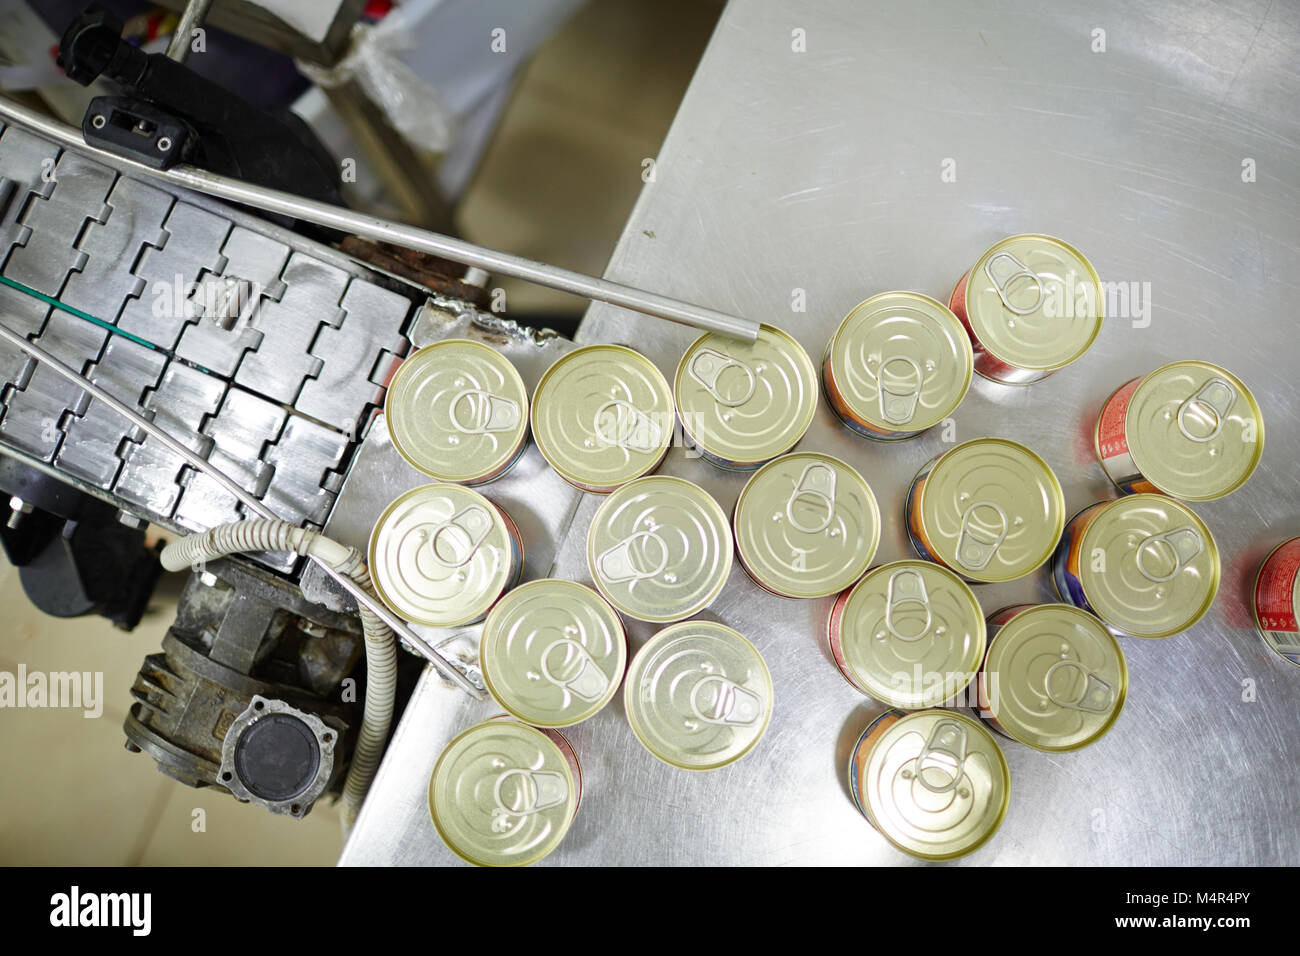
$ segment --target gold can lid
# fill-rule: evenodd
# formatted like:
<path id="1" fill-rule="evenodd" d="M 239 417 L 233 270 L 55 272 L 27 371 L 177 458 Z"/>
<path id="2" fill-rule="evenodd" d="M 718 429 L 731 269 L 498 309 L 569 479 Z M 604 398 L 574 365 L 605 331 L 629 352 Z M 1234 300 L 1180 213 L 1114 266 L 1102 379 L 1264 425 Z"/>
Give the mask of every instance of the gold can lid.
<path id="1" fill-rule="evenodd" d="M 485 620 L 480 645 L 480 659 L 485 683 L 492 696 L 513 716 L 536 727 L 564 727 L 584 721 L 602 709 L 616 693 L 626 667 L 627 655 L 623 625 L 616 611 L 594 591 L 576 582 L 555 579 L 534 580 L 510 590 L 492 609 Z"/>
<path id="2" fill-rule="evenodd" d="M 715 457 L 742 464 L 764 462 L 789 450 L 801 439 L 811 423 L 817 406 L 817 379 L 812 360 L 794 338 L 772 326 L 762 324 L 757 340 L 751 343 L 713 333 L 702 336 L 688 348 L 677 368 L 674 388 L 677 410 L 688 433 L 699 448 Z"/>
<path id="3" fill-rule="evenodd" d="M 677 477 L 651 476 L 628 483 L 609 495 L 594 514 L 589 528 L 587 548 L 588 565 L 598 591 L 618 610 L 638 620 L 663 623 L 681 620 L 707 607 L 721 591 L 732 566 L 733 540 L 727 517 L 715 500 L 700 487 Z"/>
<path id="4" fill-rule="evenodd" d="M 436 627 L 456 626 L 478 620 L 499 597 L 521 560 L 501 513 L 491 501 L 472 489 L 449 483 L 438 483 L 415 487 L 396 498 L 382 513 L 371 534 L 368 550 L 369 568 L 376 593 L 394 612 L 414 623 Z"/>
<path id="5" fill-rule="evenodd" d="M 437 761 L 430 779 L 428 799 L 432 823 L 447 846 L 468 862 L 485 866 L 515 866 L 535 863 L 556 848 L 567 832 L 577 809 L 578 784 L 561 749 L 541 731 L 512 720 L 490 720 L 470 728 L 449 743 Z"/>
<path id="6" fill-rule="evenodd" d="M 1142 475 L 1161 492 L 1188 500 L 1207 500 L 1220 497 L 1243 485 L 1261 460 L 1264 438 L 1263 414 L 1250 391 L 1239 379 L 1220 367 L 1202 361 L 1185 361 L 1166 365 L 1145 377 L 1131 396 L 1125 416 L 1125 428 L 1130 454 Z"/>
<path id="7" fill-rule="evenodd" d="M 1086 526 L 1079 545 L 1079 573 L 1083 593 L 1099 618 L 1121 631 L 1137 637 L 1165 637 L 1180 633 L 1201 618 L 1214 601 L 1220 579 L 1220 561 L 1217 546 L 1209 529 L 1188 506 L 1163 494 L 1138 494 L 1111 501 Z"/>
<path id="8" fill-rule="evenodd" d="M 966 315 L 973 331 L 984 348 L 996 358 L 1018 368 L 1047 371 L 1060 368 L 1079 358 L 1094 343 L 1103 322 L 1105 303 L 1099 277 L 1091 264 L 1078 250 L 1058 239 L 1041 235 L 1019 235 L 999 241 L 981 256 L 968 276 L 966 294 Z"/>
<path id="9" fill-rule="evenodd" d="M 924 860 L 949 860 L 976 850 L 995 833 L 1005 815 L 1010 795 L 1010 776 L 1006 761 L 991 733 L 970 716 L 946 710 L 928 710 L 905 715 L 884 730 L 857 771 L 857 798 L 881 834 L 898 849 Z"/>
<path id="10" fill-rule="evenodd" d="M 420 349 L 404 360 L 390 383 L 385 400 L 385 416 L 394 447 L 413 467 L 441 481 L 471 483 L 501 470 L 519 452 L 528 424 L 528 396 L 518 372 L 502 354 L 487 345 L 469 340 L 444 340 Z"/>
<path id="11" fill-rule="evenodd" d="M 990 643 L 984 670 L 989 709 L 1003 731 L 1019 742 L 1043 751 L 1073 751 L 1096 741 L 1108 731 L 1118 717 L 1127 693 L 1127 666 L 1119 643 L 1100 620 L 1079 608 L 1062 604 L 1047 604 L 1020 611 L 997 631 Z"/>
<path id="12" fill-rule="evenodd" d="M 1065 518 L 1063 490 L 1051 469 L 1038 455 L 1019 443 L 1000 438 L 982 438 L 962 443 L 941 456 L 934 464 L 920 492 L 920 509 L 924 528 L 935 554 L 947 565 L 970 579 L 983 582 L 1001 582 L 1020 577 L 1036 569 L 1051 555 L 1063 530 Z"/>
<path id="13" fill-rule="evenodd" d="M 837 594 L 858 579 L 869 566 L 880 537 L 880 515 L 874 495 L 864 479 L 848 464 L 826 455 L 799 453 L 779 457 L 761 468 L 748 480 L 737 501 L 735 516 L 736 543 L 746 570 L 768 589 L 791 598 L 817 598 Z"/>
<path id="14" fill-rule="evenodd" d="M 910 710 L 939 706 L 957 696 L 969 685 L 983 660 L 986 644 L 986 622 L 971 588 L 953 573 L 931 561 L 903 560 L 873 568 L 850 592 L 839 621 L 839 640 L 845 664 L 860 688 L 876 698 L 898 708 Z"/>
<path id="15" fill-rule="evenodd" d="M 773 687 L 768 667 L 755 647 L 735 630 L 715 622 L 695 620 L 678 623 L 655 634 L 634 657 L 625 682 L 624 697 L 629 725 L 642 744 L 660 760 L 686 770 L 711 770 L 733 762 L 751 750 L 765 733 L 772 713 Z"/>
<path id="16" fill-rule="evenodd" d="M 836 390 L 855 417 L 883 431 L 922 431 L 950 416 L 964 398 L 972 380 L 973 356 L 970 340 L 962 324 L 946 306 L 928 296 L 909 292 L 890 292 L 871 297 L 854 308 L 843 321 L 829 344 L 827 355 Z"/>
<path id="17" fill-rule="evenodd" d="M 534 394 L 531 417 L 534 440 L 547 461 L 563 478 L 581 486 L 610 489 L 638 477 L 655 468 L 668 448 L 674 429 L 673 398 L 666 379 L 654 364 L 635 350 L 615 345 L 593 345 L 576 349 L 557 360 L 543 375 Z"/>

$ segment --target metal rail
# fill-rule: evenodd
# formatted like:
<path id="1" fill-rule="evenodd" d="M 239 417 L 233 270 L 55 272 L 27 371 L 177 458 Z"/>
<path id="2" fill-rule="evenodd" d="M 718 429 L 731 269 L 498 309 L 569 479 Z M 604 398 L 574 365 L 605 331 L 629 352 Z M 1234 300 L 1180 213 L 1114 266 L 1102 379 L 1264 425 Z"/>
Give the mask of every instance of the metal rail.
<path id="1" fill-rule="evenodd" d="M 118 413 L 183 459 L 187 464 L 211 478 L 252 512 L 263 518 L 278 519 L 277 515 L 221 471 L 147 418 L 44 349 L 0 323 L 0 337 L 16 346 Z M 376 615 L 396 633 L 407 641 L 444 674 L 473 696 L 482 699 L 484 693 L 449 662 L 429 641 L 417 634 L 396 614 L 350 579 L 320 559 L 309 555 L 333 580 L 350 593 L 355 600 Z"/>
<path id="2" fill-rule="evenodd" d="M 190 0 L 180 17 L 166 51 L 167 57 L 181 63 L 185 62 L 191 52 L 192 34 L 205 20 L 212 0 Z"/>
<path id="3" fill-rule="evenodd" d="M 318 225 L 432 254 L 497 274 L 506 275 L 547 287 L 750 342 L 756 340 L 760 326 L 756 322 L 639 289 L 491 249 L 429 231 L 233 179 L 183 164 L 162 171 L 86 144 L 79 130 L 0 96 L 0 118 L 26 128 L 52 140 L 65 149 L 84 154 L 125 172 L 149 177 L 229 201 L 314 223 Z"/>

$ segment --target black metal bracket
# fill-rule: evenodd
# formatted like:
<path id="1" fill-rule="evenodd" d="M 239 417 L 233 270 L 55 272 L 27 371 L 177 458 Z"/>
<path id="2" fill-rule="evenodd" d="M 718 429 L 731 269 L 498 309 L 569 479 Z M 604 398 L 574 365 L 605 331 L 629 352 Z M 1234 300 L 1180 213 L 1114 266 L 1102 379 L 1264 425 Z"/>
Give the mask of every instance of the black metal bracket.
<path id="1" fill-rule="evenodd" d="M 84 86 L 103 77 L 120 87 L 121 95 L 93 99 L 82 125 L 87 142 L 162 170 L 182 161 L 225 176 L 337 205 L 342 203 L 339 188 L 339 168 L 303 120 L 287 111 L 274 115 L 256 108 L 237 95 L 161 53 L 147 54 L 121 38 L 122 24 L 111 12 L 93 3 L 68 25 L 60 41 L 58 61 L 70 78 Z"/>

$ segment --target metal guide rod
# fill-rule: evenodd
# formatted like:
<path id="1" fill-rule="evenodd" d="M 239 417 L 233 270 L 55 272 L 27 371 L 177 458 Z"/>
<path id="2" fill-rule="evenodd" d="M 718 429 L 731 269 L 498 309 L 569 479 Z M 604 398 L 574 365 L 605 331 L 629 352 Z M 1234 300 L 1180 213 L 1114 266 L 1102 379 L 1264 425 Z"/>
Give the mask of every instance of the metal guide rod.
<path id="1" fill-rule="evenodd" d="M 190 0 L 181 16 L 169 43 L 166 53 L 166 57 L 181 63 L 186 61 L 190 53 L 193 31 L 204 22 L 212 0 Z"/>
<path id="2" fill-rule="evenodd" d="M 88 378 L 63 363 L 43 347 L 37 345 L 0 323 L 0 337 L 42 362 L 48 367 L 118 413 L 186 461 L 189 465 L 210 477 L 251 511 L 264 518 L 277 519 L 277 515 L 213 465 L 128 405 L 98 386 Z M 458 670 L 428 641 L 411 630 L 403 620 L 350 579 L 320 559 L 309 556 L 336 582 L 351 594 L 356 601 L 374 613 L 396 633 L 405 639 L 442 672 L 474 697 L 481 698 L 483 693 Z"/>
<path id="3" fill-rule="evenodd" d="M 226 177 L 184 164 L 161 171 L 86 144 L 80 131 L 0 96 L 0 118 L 26 127 L 70 150 L 85 154 L 116 168 L 164 181 L 229 201 L 307 221 L 326 227 L 432 254 L 497 274 L 511 276 L 525 281 L 747 341 L 755 341 L 760 328 L 756 322 L 639 289 L 479 246 L 462 240 Z"/>

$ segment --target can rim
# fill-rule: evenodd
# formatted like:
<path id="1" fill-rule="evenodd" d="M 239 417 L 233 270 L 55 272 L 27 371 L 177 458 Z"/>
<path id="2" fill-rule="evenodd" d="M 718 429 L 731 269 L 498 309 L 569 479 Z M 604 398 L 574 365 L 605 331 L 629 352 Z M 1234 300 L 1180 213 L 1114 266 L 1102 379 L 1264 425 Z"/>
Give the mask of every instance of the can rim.
<path id="1" fill-rule="evenodd" d="M 375 521 L 371 529 L 366 550 L 367 568 L 370 572 L 372 586 L 377 596 L 392 612 L 414 624 L 430 627 L 459 627 L 474 621 L 481 617 L 501 595 L 512 577 L 510 564 L 503 565 L 500 574 L 500 586 L 492 589 L 494 596 L 487 606 L 450 622 L 432 622 L 409 616 L 406 610 L 399 609 L 386 592 L 379 575 L 375 570 L 379 566 L 375 560 L 378 530 L 398 506 L 407 499 L 434 487 L 444 485 L 461 493 L 475 496 L 488 506 L 489 512 L 493 517 L 493 525 L 502 529 L 511 545 L 515 544 L 515 536 L 510 529 L 513 523 L 496 503 L 472 488 L 452 482 L 431 482 L 410 488 L 394 498 Z M 521 537 L 517 542 L 519 546 L 519 564 L 522 568 L 524 549 Z"/>
<path id="2" fill-rule="evenodd" d="M 579 582 L 563 578 L 540 578 L 520 584 L 508 592 L 490 609 L 484 622 L 480 643 L 480 667 L 486 688 L 493 700 L 512 717 L 533 727 L 554 730 L 575 726 L 593 717 L 606 707 L 617 694 L 628 664 L 627 638 L 626 629 L 617 610 L 597 591 Z M 508 598 L 542 586 L 556 587 L 556 584 L 568 589 L 578 589 L 608 607 L 619 637 L 620 661 L 617 678 L 612 680 L 605 694 L 590 708 L 589 712 L 575 720 L 568 720 L 558 723 L 537 719 L 535 715 L 522 714 L 507 702 L 494 686 L 489 665 L 490 655 L 482 651 L 491 645 L 485 640 L 496 619 L 505 612 L 501 610 Z"/>
<path id="3" fill-rule="evenodd" d="M 1118 641 L 1107 625 L 1094 614 L 1063 601 L 1032 605 L 1024 609 L 1000 626 L 998 633 L 990 639 L 980 671 L 982 675 L 998 639 L 1011 623 L 1025 615 L 1044 609 L 1051 609 L 1056 612 L 1064 611 L 1088 623 L 1095 631 L 1103 635 L 1113 648 L 1119 663 L 1120 689 L 1115 703 L 1107 719 L 1094 734 L 1075 744 L 1064 746 L 1048 746 L 1016 733 L 996 714 L 992 716 L 998 720 L 999 729 L 1012 739 L 1024 745 L 1043 752 L 1058 753 L 1075 751 L 1095 743 L 1107 734 L 1117 721 L 1127 699 L 1129 676 L 1126 658 Z M 991 618 L 1016 605 L 1009 605 L 994 612 L 987 617 Z"/>
<path id="4" fill-rule="evenodd" d="M 1262 460 L 1265 437 L 1265 426 L 1262 411 L 1252 391 L 1232 372 L 1213 363 L 1199 359 L 1184 359 L 1165 364 L 1141 376 L 1125 412 L 1125 441 L 1129 446 L 1129 453 L 1142 478 L 1166 496 L 1187 501 L 1209 501 L 1224 497 L 1243 486 L 1253 475 Z M 1192 495 L 1176 492 L 1165 481 L 1157 481 L 1149 476 L 1137 453 L 1136 447 L 1128 441 L 1129 415 L 1134 409 L 1134 399 L 1146 383 L 1158 374 L 1181 366 L 1206 366 L 1229 379 L 1247 399 L 1249 404 L 1256 427 L 1255 449 L 1248 468 L 1237 480 L 1224 490 L 1210 494 Z M 1101 459 L 1100 442 L 1100 422 L 1101 412 L 1094 430 L 1094 444 L 1099 460 Z M 1122 388 L 1129 382 L 1125 382 L 1116 389 Z"/>
<path id="5" fill-rule="evenodd" d="M 677 365 L 672 382 L 672 395 L 674 410 L 680 421 L 684 433 L 688 434 L 692 442 L 706 453 L 745 466 L 759 465 L 788 453 L 797 446 L 807 432 L 815 416 L 818 404 L 816 367 L 807 352 L 794 337 L 778 327 L 764 323 L 760 325 L 760 334 L 766 332 L 783 341 L 792 348 L 792 353 L 802 360 L 811 397 L 805 412 L 797 420 L 797 434 L 787 446 L 770 456 L 737 458 L 730 449 L 714 447 L 691 432 L 687 426 L 681 399 L 681 385 L 687 361 L 695 350 L 706 340 L 716 337 L 718 333 L 706 333 L 698 337 L 687 347 Z"/>
<path id="6" fill-rule="evenodd" d="M 778 596 L 795 599 L 815 599 L 827 597 L 840 593 L 847 587 L 852 589 L 871 569 L 871 563 L 879 546 L 882 519 L 880 509 L 873 490 L 862 474 L 839 458 L 819 452 L 792 452 L 777 457 L 758 468 L 746 482 L 737 498 L 734 508 L 734 522 L 739 525 L 742 508 L 752 487 L 758 479 L 770 469 L 792 458 L 806 458 L 817 459 L 841 467 L 856 477 L 866 491 L 872 517 L 872 532 L 870 545 L 849 585 L 823 590 L 796 593 L 755 569 L 753 561 L 747 559 L 740 544 L 740 536 L 738 526 L 733 533 L 734 544 L 744 569 L 761 586 Z"/>
<path id="7" fill-rule="evenodd" d="M 696 619 L 679 621 L 664 628 L 652 635 L 638 651 L 628 666 L 628 678 L 623 681 L 624 710 L 631 730 L 646 751 L 660 761 L 683 770 L 699 772 L 711 771 L 737 762 L 752 751 L 766 734 L 774 709 L 774 685 L 768 665 L 756 646 L 736 630 L 720 622 Z M 677 635 L 671 632 L 685 629 L 695 627 L 726 631 L 745 645 L 759 664 L 765 679 L 766 694 L 762 725 L 751 741 L 740 751 L 727 759 L 704 765 L 688 765 L 666 757 L 648 743 L 642 728 L 638 725 L 633 700 L 635 683 L 632 672 L 637 659 L 659 643 L 666 643 Z"/>
<path id="8" fill-rule="evenodd" d="M 985 436 L 963 442 L 940 454 L 930 467 L 927 479 L 935 472 L 946 459 L 968 446 L 979 443 L 995 443 L 1012 446 L 1024 452 L 1045 471 L 1050 478 L 1055 489 L 1054 499 L 1057 503 L 1057 517 L 1051 543 L 1040 560 L 1028 567 L 1006 576 L 986 576 L 982 573 L 954 572 L 970 580 L 980 583 L 1002 583 L 1018 579 L 1032 573 L 1049 560 L 1055 551 L 1066 524 L 1064 491 L 1053 469 L 1033 450 L 1015 440 L 991 436 Z M 916 506 L 923 519 L 924 513 L 925 494 L 931 483 L 928 479 L 923 485 L 917 498 Z M 904 504 L 904 526 L 909 528 L 909 516 L 905 495 Z"/>
<path id="9" fill-rule="evenodd" d="M 1100 614 L 1094 615 L 1106 624 L 1116 628 L 1126 636 L 1147 640 L 1163 639 L 1176 636 L 1190 629 L 1207 614 L 1217 597 L 1221 581 L 1221 557 L 1217 542 L 1207 524 L 1184 502 L 1170 495 L 1143 492 L 1124 496 L 1106 502 L 1104 507 L 1084 530 L 1080 542 L 1080 553 L 1084 553 L 1089 537 L 1089 533 L 1094 531 L 1106 512 L 1116 505 L 1139 500 L 1148 500 L 1172 505 L 1186 512 L 1213 548 L 1213 568 L 1211 584 L 1196 614 L 1174 629 L 1157 633 L 1143 634 L 1132 631 L 1126 625 L 1113 623 L 1102 618 Z M 1087 588 L 1081 569 L 1079 583 L 1087 598 Z"/>
<path id="10" fill-rule="evenodd" d="M 526 387 L 518 371 L 510 360 L 490 346 L 471 339 L 456 338 L 437 341 L 417 349 L 402 360 L 385 390 L 384 411 L 390 441 L 404 461 L 423 474 L 442 482 L 461 484 L 476 482 L 510 462 L 520 450 L 526 438 L 531 420 L 531 401 Z M 529 415 L 521 416 L 517 439 L 487 468 L 461 474 L 437 473 L 419 462 L 402 443 L 395 430 L 391 427 L 392 415 L 390 404 L 392 397 L 403 377 L 404 371 L 408 376 L 415 373 L 406 371 L 417 356 L 440 349 L 468 346 L 491 355 L 493 361 L 508 370 L 507 377 L 512 379 L 528 408 Z"/>
<path id="11" fill-rule="evenodd" d="M 587 568 L 598 593 L 616 610 L 636 620 L 650 623 L 671 624 L 681 622 L 711 605 L 724 588 L 732 569 L 734 549 L 734 537 L 729 519 L 719 503 L 701 486 L 680 477 L 669 475 L 644 475 L 621 485 L 601 502 L 592 517 L 588 529 L 586 547 Z M 706 509 L 713 509 L 725 533 L 726 541 L 719 544 L 725 563 L 725 568 L 718 581 L 702 602 L 682 613 L 649 617 L 628 608 L 605 591 L 594 568 L 593 535 L 597 527 L 597 522 L 615 492 L 622 492 L 644 482 L 664 482 L 675 483 L 688 488 L 687 494 L 701 496 Z"/>
<path id="12" fill-rule="evenodd" d="M 986 737 L 997 755 L 1003 784 L 1002 796 L 997 814 L 975 842 L 955 852 L 925 853 L 906 847 L 892 835 L 887 827 L 877 822 L 874 827 L 893 847 L 915 858 L 936 862 L 957 859 L 973 853 L 982 847 L 998 832 L 1009 807 L 1012 786 L 1010 771 L 1004 754 L 995 737 L 980 721 L 962 712 L 945 708 L 928 708 L 903 714 L 884 734 L 889 733 L 897 726 L 905 721 L 928 716 L 940 712 L 949 717 L 962 721 Z M 869 765 L 876 748 L 883 740 L 884 736 L 873 745 L 863 768 Z M 865 802 L 870 806 L 872 791 L 864 795 Z M 874 814 L 869 819 L 879 820 L 879 815 Z"/>
<path id="13" fill-rule="evenodd" d="M 1251 595 L 1250 604 L 1254 623 L 1265 643 L 1274 653 L 1288 663 L 1300 668 L 1300 660 L 1294 660 L 1281 652 L 1266 637 L 1267 632 L 1259 619 L 1258 608 L 1255 598 L 1258 588 L 1259 581 L 1265 566 L 1277 551 L 1293 541 L 1300 540 L 1300 535 L 1285 539 L 1275 546 L 1261 562 L 1254 576 L 1254 581 L 1251 588 Z M 1300 581 L 1300 569 L 1293 583 L 1293 589 Z"/>
<path id="14" fill-rule="evenodd" d="M 885 691 L 875 686 L 880 681 L 864 679 L 845 653 L 844 658 L 846 667 L 853 673 L 853 680 L 844 675 L 851 685 L 862 693 L 895 709 L 910 713 L 943 707 L 946 702 L 961 694 L 973 684 L 987 654 L 989 643 L 987 632 L 987 621 L 977 598 L 969 584 L 949 568 L 936 562 L 916 557 L 901 559 L 872 567 L 857 581 L 849 589 L 841 615 L 840 627 L 843 634 L 843 617 L 847 615 L 849 605 L 860 588 L 864 587 L 867 581 L 877 575 L 904 565 L 924 565 L 929 569 L 933 569 L 955 582 L 969 600 L 974 613 L 980 649 L 971 672 L 971 680 L 941 701 L 916 704 L 901 699 L 884 696 Z M 831 621 L 832 608 L 827 621 L 828 635 Z M 840 640 L 843 647 L 843 635 Z"/>
<path id="15" fill-rule="evenodd" d="M 445 846 L 463 860 L 477 866 L 494 867 L 526 866 L 537 862 L 552 853 L 564 839 L 576 815 L 575 784 L 569 762 L 557 744 L 540 729 L 512 718 L 511 722 L 544 741 L 546 745 L 553 749 L 565 776 L 568 787 L 566 802 L 568 809 L 563 824 L 557 827 L 554 836 L 543 844 L 541 851 L 520 860 L 501 863 L 494 863 L 476 859 L 465 852 L 449 838 L 438 816 L 434 792 L 434 785 L 445 759 L 454 746 L 470 735 L 480 731 L 492 722 L 490 718 L 473 725 L 455 736 L 445 745 L 436 762 L 430 776 L 426 794 L 427 809 L 432 823 Z"/>
<path id="16" fill-rule="evenodd" d="M 1098 313 L 1091 333 L 1086 342 L 1079 350 L 1064 361 L 1045 364 L 1026 364 L 1009 358 L 980 340 L 985 350 L 1000 362 L 1021 370 L 1049 372 L 1058 370 L 1067 366 L 1082 357 L 1095 343 L 1105 319 L 1105 303 L 1101 291 L 1101 280 L 1090 260 L 1071 244 L 1057 237 L 1041 233 L 1028 233 L 1004 237 L 986 249 L 975 261 L 965 275 L 970 276 L 999 246 L 1014 240 L 1025 239 L 1040 239 L 1059 245 L 1078 258 L 1085 267 L 1097 291 Z M 966 311 L 969 319 L 971 311 L 968 304 Z"/>
<path id="17" fill-rule="evenodd" d="M 656 364 L 643 354 L 629 347 L 611 343 L 595 343 L 574 348 L 552 362 L 539 379 L 529 402 L 529 424 L 534 444 L 552 469 L 569 483 L 593 493 L 606 494 L 624 485 L 647 475 L 661 464 L 672 442 L 672 430 L 665 429 L 660 451 L 650 464 L 632 477 L 616 481 L 612 485 L 599 483 L 589 475 L 585 477 L 557 462 L 553 450 L 549 450 L 537 427 L 538 399 L 558 368 L 578 355 L 589 354 L 599 350 L 630 356 L 630 361 L 642 364 L 650 370 L 657 386 L 661 386 L 660 397 L 666 399 L 664 410 L 671 415 L 675 413 L 674 397 L 666 379 Z"/>
<path id="18" fill-rule="evenodd" d="M 952 415 L 966 398 L 974 376 L 974 353 L 969 334 L 961 321 L 947 305 L 923 293 L 904 290 L 893 290 L 875 294 L 860 302 L 846 313 L 827 345 L 826 359 L 830 363 L 832 378 L 836 376 L 836 349 L 850 319 L 860 311 L 881 299 L 894 298 L 918 299 L 938 309 L 940 321 L 951 321 L 956 340 L 961 343 L 965 369 L 964 381 L 959 394 L 952 405 L 928 423 L 914 428 L 910 422 L 902 428 L 880 420 L 880 416 L 873 416 L 854 408 L 854 413 L 865 419 L 874 428 L 888 432 L 901 431 L 909 436 L 933 427 Z"/>

